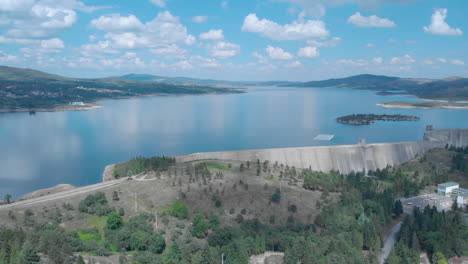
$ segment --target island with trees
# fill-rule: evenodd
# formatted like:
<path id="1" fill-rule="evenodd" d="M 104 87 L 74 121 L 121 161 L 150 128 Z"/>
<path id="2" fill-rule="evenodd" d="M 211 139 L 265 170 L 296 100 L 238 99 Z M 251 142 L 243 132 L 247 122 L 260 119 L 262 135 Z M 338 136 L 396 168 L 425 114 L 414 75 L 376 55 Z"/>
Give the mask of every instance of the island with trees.
<path id="1" fill-rule="evenodd" d="M 353 115 L 349 115 L 337 118 L 336 121 L 339 123 L 351 125 L 369 125 L 375 123 L 375 121 L 416 121 L 420 120 L 420 118 L 415 116 L 401 115 L 398 114 L 394 115 L 389 115 L 385 114 L 381 115 L 373 114 L 351 114 Z"/>

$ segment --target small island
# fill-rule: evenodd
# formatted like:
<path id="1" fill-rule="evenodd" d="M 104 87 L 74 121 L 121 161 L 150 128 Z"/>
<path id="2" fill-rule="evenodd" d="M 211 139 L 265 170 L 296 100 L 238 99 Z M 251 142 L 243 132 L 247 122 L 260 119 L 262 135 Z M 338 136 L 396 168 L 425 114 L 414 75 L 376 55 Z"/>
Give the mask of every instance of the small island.
<path id="1" fill-rule="evenodd" d="M 336 121 L 339 123 L 351 125 L 368 125 L 372 124 L 376 121 L 416 121 L 420 120 L 420 118 L 415 116 L 399 115 L 389 115 L 385 114 L 381 115 L 371 114 L 352 114 L 354 115 L 349 115 L 337 118 Z"/>

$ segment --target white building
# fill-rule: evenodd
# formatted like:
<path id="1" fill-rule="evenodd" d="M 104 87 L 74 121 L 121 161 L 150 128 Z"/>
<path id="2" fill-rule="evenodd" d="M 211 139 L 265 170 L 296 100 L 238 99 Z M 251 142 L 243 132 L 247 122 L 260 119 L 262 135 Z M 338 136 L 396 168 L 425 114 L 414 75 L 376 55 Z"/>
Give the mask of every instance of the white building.
<path id="1" fill-rule="evenodd" d="M 452 193 L 454 189 L 458 189 L 459 188 L 459 184 L 454 182 L 446 182 L 448 183 L 439 184 L 438 186 L 437 193 L 441 195 L 450 196 Z"/>

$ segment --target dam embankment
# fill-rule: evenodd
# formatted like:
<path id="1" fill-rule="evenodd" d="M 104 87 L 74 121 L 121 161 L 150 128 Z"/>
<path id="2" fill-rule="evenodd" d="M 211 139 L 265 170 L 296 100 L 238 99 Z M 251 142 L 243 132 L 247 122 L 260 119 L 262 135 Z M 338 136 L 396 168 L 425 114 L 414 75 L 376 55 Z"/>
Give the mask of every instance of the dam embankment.
<path id="1" fill-rule="evenodd" d="M 267 149 L 198 153 L 176 156 L 176 162 L 186 162 L 207 159 L 213 159 L 243 161 L 257 161 L 255 160 L 275 162 L 299 168 L 310 168 L 315 171 L 320 171 L 327 172 L 333 170 L 338 170 L 343 173 L 348 173 L 352 171 L 373 170 L 382 169 L 388 166 L 396 166 L 408 161 L 421 154 L 433 148 L 439 147 L 443 147 L 447 144 L 459 147 L 464 147 L 468 146 L 468 129 L 459 130 L 457 129 L 447 129 L 443 130 L 432 130 L 425 133 L 423 141 L 394 143 L 367 144 L 332 146 L 288 148 Z"/>

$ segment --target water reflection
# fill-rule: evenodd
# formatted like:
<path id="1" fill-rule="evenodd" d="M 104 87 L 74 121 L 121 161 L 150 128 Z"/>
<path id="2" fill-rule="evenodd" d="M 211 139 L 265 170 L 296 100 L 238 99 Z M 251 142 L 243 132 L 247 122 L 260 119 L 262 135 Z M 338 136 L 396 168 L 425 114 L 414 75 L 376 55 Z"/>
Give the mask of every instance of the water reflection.
<path id="1" fill-rule="evenodd" d="M 137 155 L 170 155 L 195 152 L 244 149 L 337 144 L 353 144 L 363 137 L 370 142 L 391 142 L 420 140 L 426 124 L 432 124 L 437 128 L 468 128 L 466 120 L 466 110 L 447 110 L 387 109 L 374 105 L 379 102 L 414 100 L 405 96 L 380 97 L 369 91 L 362 91 L 338 89 L 315 89 L 255 88 L 244 94 L 223 95 L 174 96 L 102 101 L 103 108 L 85 112 L 70 112 L 38 113 L 32 116 L 27 113 L 0 114 L 0 194 L 11 193 L 17 197 L 33 190 L 63 183 L 82 185 L 99 182 L 104 165 L 129 159 Z M 371 126 L 355 127 L 335 123 L 335 117 L 354 113 L 389 113 L 416 115 L 422 117 L 420 122 L 380 122 Z M 318 133 L 336 134 L 336 138 L 329 142 L 318 142 L 313 140 Z"/>

